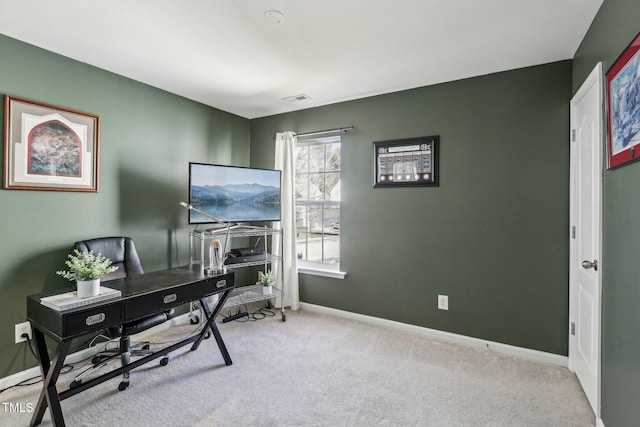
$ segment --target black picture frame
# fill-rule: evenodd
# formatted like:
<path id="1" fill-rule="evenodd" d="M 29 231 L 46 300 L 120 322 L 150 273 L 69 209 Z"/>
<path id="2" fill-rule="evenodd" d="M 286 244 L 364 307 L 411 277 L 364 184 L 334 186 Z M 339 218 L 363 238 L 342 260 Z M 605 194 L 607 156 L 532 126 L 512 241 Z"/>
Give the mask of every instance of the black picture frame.
<path id="1" fill-rule="evenodd" d="M 412 187 L 439 187 L 439 135 L 373 142 L 374 150 L 374 165 L 373 188 Z"/>

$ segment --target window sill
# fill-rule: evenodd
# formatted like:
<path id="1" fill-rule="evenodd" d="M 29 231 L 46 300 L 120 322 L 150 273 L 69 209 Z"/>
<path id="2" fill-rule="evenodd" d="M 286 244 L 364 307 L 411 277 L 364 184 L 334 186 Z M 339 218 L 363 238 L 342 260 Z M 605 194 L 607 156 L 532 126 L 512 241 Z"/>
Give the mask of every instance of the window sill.
<path id="1" fill-rule="evenodd" d="M 333 278 L 340 279 L 344 279 L 347 273 L 340 271 L 337 269 L 328 268 L 323 266 L 315 266 L 303 265 L 305 266 L 298 265 L 297 271 L 301 274 L 305 274 Z"/>

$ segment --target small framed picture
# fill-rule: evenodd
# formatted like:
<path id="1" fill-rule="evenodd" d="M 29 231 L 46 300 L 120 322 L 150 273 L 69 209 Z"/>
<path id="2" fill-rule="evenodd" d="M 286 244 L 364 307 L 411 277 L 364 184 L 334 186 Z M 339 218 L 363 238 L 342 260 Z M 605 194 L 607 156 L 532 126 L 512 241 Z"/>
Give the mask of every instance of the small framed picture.
<path id="1" fill-rule="evenodd" d="M 99 117 L 95 115 L 5 95 L 4 162 L 3 188 L 9 190 L 33 190 L 98 192 Z"/>
<path id="2" fill-rule="evenodd" d="M 608 169 L 614 168 L 636 160 L 640 159 L 640 113 L 640 34 L 638 34 L 606 73 L 607 97 L 608 153 Z"/>
<path id="3" fill-rule="evenodd" d="M 423 137 L 374 142 L 374 188 L 413 187 L 439 187 L 439 136 L 429 136 Z"/>

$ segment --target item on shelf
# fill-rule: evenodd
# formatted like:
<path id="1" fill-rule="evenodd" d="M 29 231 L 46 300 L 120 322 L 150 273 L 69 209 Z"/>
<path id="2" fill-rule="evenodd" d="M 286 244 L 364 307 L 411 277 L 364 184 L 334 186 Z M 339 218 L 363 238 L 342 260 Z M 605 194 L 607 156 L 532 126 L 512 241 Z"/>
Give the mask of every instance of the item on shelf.
<path id="1" fill-rule="evenodd" d="M 245 248 L 235 248 L 230 250 L 230 254 L 237 257 L 265 254 L 265 249 L 261 247 L 247 247 Z"/>
<path id="2" fill-rule="evenodd" d="M 223 259 L 223 250 L 220 241 L 217 239 L 211 240 L 209 262 L 210 269 L 217 271 L 223 267 L 224 260 Z"/>
<path id="3" fill-rule="evenodd" d="M 267 254 L 265 253 L 253 255 L 245 256 L 234 256 L 231 252 L 228 257 L 225 259 L 224 264 L 226 265 L 244 263 L 256 262 L 267 261 Z"/>
<path id="4" fill-rule="evenodd" d="M 189 265 L 199 265 L 204 272 L 216 263 L 206 259 L 206 249 L 208 241 L 220 239 L 223 247 L 227 247 L 229 238 L 237 238 L 258 237 L 258 241 L 251 247 L 230 248 L 223 258 L 223 269 L 234 270 L 249 267 L 257 267 L 264 272 L 274 272 L 282 271 L 283 257 L 272 254 L 269 250 L 269 245 L 272 241 L 268 236 L 282 236 L 283 230 L 266 227 L 246 225 L 239 225 L 215 231 L 193 229 L 189 231 Z M 239 285 L 234 289 L 226 302 L 224 307 L 232 307 L 266 300 L 269 307 L 273 298 L 284 298 L 284 288 L 273 286 L 266 286 L 255 284 Z M 190 313 L 192 323 L 198 323 L 198 318 L 194 313 L 195 307 L 192 303 Z M 279 246 L 279 253 L 282 253 L 283 238 L 275 240 Z M 281 308 L 282 321 L 286 321 L 284 304 Z M 275 272 L 271 282 L 276 282 Z M 257 242 L 262 242 L 259 248 Z"/>
<path id="5" fill-rule="evenodd" d="M 261 271 L 258 272 L 258 281 L 255 285 L 262 285 L 262 291 L 263 295 L 271 295 L 272 293 L 274 280 L 274 276 L 271 270 L 268 270 L 265 274 Z"/>

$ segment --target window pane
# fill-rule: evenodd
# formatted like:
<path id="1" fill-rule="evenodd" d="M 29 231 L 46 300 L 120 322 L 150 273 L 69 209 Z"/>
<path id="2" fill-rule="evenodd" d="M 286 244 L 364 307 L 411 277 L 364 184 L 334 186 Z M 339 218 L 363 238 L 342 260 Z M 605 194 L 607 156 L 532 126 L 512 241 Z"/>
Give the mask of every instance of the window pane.
<path id="1" fill-rule="evenodd" d="M 308 232 L 309 230 L 307 224 L 308 223 L 307 216 L 307 207 L 305 206 L 296 205 L 296 252 L 299 259 L 306 259 L 307 247 Z"/>
<path id="2" fill-rule="evenodd" d="M 312 145 L 308 147 L 309 149 L 309 172 L 320 172 L 324 171 L 324 145 Z"/>
<path id="3" fill-rule="evenodd" d="M 306 206 L 306 215 L 307 221 L 304 228 L 304 240 L 299 237 L 297 245 L 297 252 L 302 254 L 302 259 L 311 261 L 322 262 L 323 247 L 323 241 L 322 237 L 323 233 L 322 221 L 322 214 L 323 210 L 322 206 Z"/>
<path id="4" fill-rule="evenodd" d="M 308 237 L 306 228 L 302 228 L 297 230 L 296 243 L 296 250 L 297 258 L 305 260 L 307 259 L 307 239 Z"/>
<path id="5" fill-rule="evenodd" d="M 305 173 L 301 174 L 296 174 L 295 181 L 295 197 L 296 201 L 305 200 L 309 200 L 309 174 Z"/>
<path id="6" fill-rule="evenodd" d="M 339 262 L 339 236 L 335 235 L 324 235 L 324 258 L 323 262 L 327 263 L 338 264 Z"/>
<path id="7" fill-rule="evenodd" d="M 335 207 L 331 207 L 325 206 L 324 213 L 324 222 L 325 226 L 324 235 L 324 257 L 323 262 L 334 263 L 339 263 L 339 246 L 340 224 L 340 210 L 339 206 Z"/>
<path id="8" fill-rule="evenodd" d="M 325 174 L 325 187 L 324 192 L 325 196 L 325 200 L 336 201 L 340 201 L 340 172 L 329 172 Z"/>
<path id="9" fill-rule="evenodd" d="M 325 144 L 325 148 L 326 152 L 325 154 L 326 160 L 325 170 L 330 171 L 340 171 L 340 143 L 333 143 L 331 144 Z"/>
<path id="10" fill-rule="evenodd" d="M 308 260 L 307 256 L 307 252 L 306 239 L 303 241 L 298 241 L 296 247 L 296 254 L 298 259 L 303 260 Z"/>
<path id="11" fill-rule="evenodd" d="M 309 179 L 309 189 L 308 200 L 320 201 L 324 199 L 324 174 L 320 173 L 311 173 L 308 175 Z"/>
<path id="12" fill-rule="evenodd" d="M 324 222 L 325 225 L 324 230 L 325 234 L 332 235 L 340 235 L 340 211 L 339 207 L 325 207 L 324 213 L 325 211 Z"/>
<path id="13" fill-rule="evenodd" d="M 296 228 L 299 235 L 302 230 L 306 233 L 306 232 L 308 228 L 307 223 L 306 206 L 302 205 L 296 205 Z"/>
<path id="14" fill-rule="evenodd" d="M 322 222 L 323 218 L 322 217 L 322 210 L 323 212 L 322 206 L 307 206 L 307 219 L 308 221 L 307 226 L 310 233 L 321 234 L 323 229 Z"/>
<path id="15" fill-rule="evenodd" d="M 309 147 L 307 146 L 296 147 L 296 174 L 303 172 L 309 172 Z"/>

